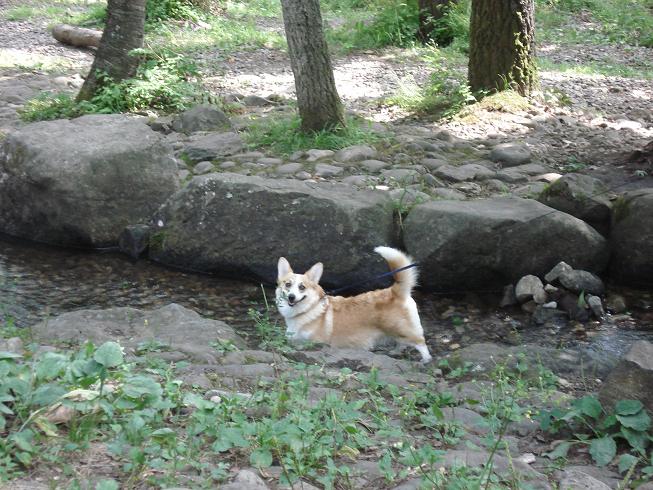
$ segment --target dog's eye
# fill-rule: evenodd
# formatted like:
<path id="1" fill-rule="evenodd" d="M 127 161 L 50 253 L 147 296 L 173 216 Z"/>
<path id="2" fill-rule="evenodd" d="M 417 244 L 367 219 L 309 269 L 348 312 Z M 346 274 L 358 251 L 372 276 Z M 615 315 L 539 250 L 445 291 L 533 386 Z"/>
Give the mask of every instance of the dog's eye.
<path id="1" fill-rule="evenodd" d="M 300 291 L 304 291 L 305 290 L 305 286 L 304 285 L 300 283 L 300 285 L 298 287 Z"/>
<path id="2" fill-rule="evenodd" d="M 286 288 L 290 288 L 292 285 L 292 283 L 290 282 L 286 282 L 285 285 Z"/>

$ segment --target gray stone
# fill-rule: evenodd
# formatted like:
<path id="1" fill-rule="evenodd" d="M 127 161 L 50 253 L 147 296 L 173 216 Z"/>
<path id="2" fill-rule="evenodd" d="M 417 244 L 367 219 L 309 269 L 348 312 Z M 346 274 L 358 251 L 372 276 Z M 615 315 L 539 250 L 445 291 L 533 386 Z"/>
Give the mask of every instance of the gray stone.
<path id="1" fill-rule="evenodd" d="M 482 435 L 486 435 L 489 429 L 488 422 L 478 413 L 466 408 L 460 407 L 442 407 L 443 421 L 448 422 L 458 422 L 469 432 Z"/>
<path id="2" fill-rule="evenodd" d="M 563 272 L 559 275 L 558 280 L 560 284 L 570 291 L 577 293 L 585 292 L 587 294 L 599 295 L 600 296 L 605 293 L 605 287 L 602 280 L 597 276 L 590 272 L 582 270 L 573 270 Z"/>
<path id="3" fill-rule="evenodd" d="M 564 469 L 559 479 L 559 490 L 610 490 L 611 487 L 586 473 L 575 469 Z"/>
<path id="4" fill-rule="evenodd" d="M 433 158 L 425 158 L 420 161 L 421 164 L 430 170 L 436 170 L 441 167 L 449 164 L 446 160 Z"/>
<path id="5" fill-rule="evenodd" d="M 503 292 L 502 298 L 500 302 L 500 307 L 504 307 L 513 306 L 519 303 L 518 302 L 515 293 L 515 287 L 511 284 L 504 287 Z"/>
<path id="6" fill-rule="evenodd" d="M 491 192 L 505 193 L 509 191 L 509 187 L 505 183 L 500 180 L 496 179 L 490 179 L 485 181 L 486 188 Z"/>
<path id="7" fill-rule="evenodd" d="M 121 251 L 134 259 L 138 258 L 145 252 L 149 245 L 149 241 L 151 233 L 151 227 L 147 225 L 138 224 L 140 225 L 130 225 L 126 227 L 120 235 L 118 244 Z"/>
<path id="8" fill-rule="evenodd" d="M 607 309 L 613 313 L 618 314 L 625 313 L 628 309 L 624 297 L 618 294 L 610 293 L 606 300 L 606 305 Z"/>
<path id="9" fill-rule="evenodd" d="M 280 158 L 266 157 L 264 157 L 257 160 L 257 163 L 264 166 L 274 166 L 283 164 L 283 160 Z"/>
<path id="10" fill-rule="evenodd" d="M 335 152 L 331 150 L 317 149 L 311 149 L 306 152 L 306 160 L 309 162 L 314 162 L 325 158 L 329 158 L 333 156 Z"/>
<path id="11" fill-rule="evenodd" d="M 427 194 L 415 189 L 405 188 L 407 189 L 394 189 L 389 192 L 390 196 L 395 202 L 399 203 L 403 206 L 411 206 L 420 203 L 429 201 L 432 198 Z"/>
<path id="12" fill-rule="evenodd" d="M 109 341 L 117 341 L 131 352 L 135 351 L 140 344 L 156 340 L 173 350 L 182 353 L 187 359 L 210 364 L 217 364 L 218 352 L 209 345 L 214 341 L 230 341 L 242 348 L 245 342 L 224 322 L 204 318 L 195 312 L 176 304 L 171 304 L 154 310 L 141 310 L 129 307 L 119 307 L 102 310 L 80 310 L 63 314 L 34 325 L 31 329 L 36 341 L 61 341 L 82 344 L 89 339 L 97 345 Z"/>
<path id="13" fill-rule="evenodd" d="M 265 156 L 262 152 L 256 151 L 252 151 L 250 152 L 241 153 L 232 155 L 230 158 L 238 162 L 242 162 L 251 161 L 257 160 L 261 158 L 265 158 Z"/>
<path id="14" fill-rule="evenodd" d="M 495 162 L 500 162 L 505 167 L 513 167 L 530 162 L 531 156 L 531 152 L 526 145 L 518 143 L 506 143 L 495 146 L 490 153 L 490 159 Z"/>
<path id="15" fill-rule="evenodd" d="M 292 163 L 287 163 L 276 168 L 275 173 L 282 176 L 295 174 L 303 168 L 301 164 L 294 162 L 290 162 Z"/>
<path id="16" fill-rule="evenodd" d="M 367 175 L 353 175 L 343 178 L 342 181 L 343 183 L 359 187 L 366 187 L 378 181 L 377 177 L 371 177 Z"/>
<path id="17" fill-rule="evenodd" d="M 496 179 L 511 184 L 516 184 L 528 182 L 529 178 L 526 174 L 514 169 L 509 168 L 507 169 L 499 170 L 496 174 Z"/>
<path id="18" fill-rule="evenodd" d="M 267 490 L 268 487 L 262 478 L 258 475 L 256 471 L 252 469 L 241 469 L 232 482 L 220 486 L 220 490 Z"/>
<path id="19" fill-rule="evenodd" d="M 439 199 L 450 200 L 466 200 L 467 196 L 463 193 L 459 191 L 454 189 L 441 187 L 437 187 L 432 190 L 433 196 Z"/>
<path id="20" fill-rule="evenodd" d="M 476 468 L 484 466 L 490 459 L 489 453 L 483 450 L 457 450 L 447 450 L 442 459 L 438 464 L 446 468 L 451 468 L 455 466 L 466 466 L 472 468 Z M 493 464 L 492 466 L 493 472 L 499 475 L 512 475 L 513 471 L 518 473 L 520 477 L 526 480 L 535 480 L 543 483 L 547 482 L 546 476 L 536 471 L 526 464 L 519 461 L 496 454 L 492 460 Z M 550 488 L 547 483 L 546 488 Z"/>
<path id="21" fill-rule="evenodd" d="M 243 141 L 238 133 L 227 132 L 225 133 L 212 133 L 195 138 L 184 148 L 183 152 L 188 159 L 192 162 L 197 162 L 230 156 L 235 159 L 238 152 L 242 151 L 245 146 Z"/>
<path id="22" fill-rule="evenodd" d="M 514 190 L 512 194 L 518 197 L 533 199 L 537 199 L 540 194 L 547 188 L 547 184 L 543 182 L 532 182 L 525 185 L 519 187 Z"/>
<path id="23" fill-rule="evenodd" d="M 564 311 L 558 310 L 556 302 L 541 305 L 537 305 L 532 315 L 533 322 L 537 325 L 543 325 L 551 323 L 557 326 L 566 324 L 569 318 L 568 314 Z"/>
<path id="24" fill-rule="evenodd" d="M 197 163 L 193 169 L 193 173 L 196 175 L 200 175 L 212 172 L 214 170 L 214 166 L 212 162 L 208 161 L 205 161 Z"/>
<path id="25" fill-rule="evenodd" d="M 243 97 L 241 102 L 246 106 L 251 107 L 264 107 L 276 105 L 274 101 L 255 95 L 249 95 L 244 97 Z"/>
<path id="26" fill-rule="evenodd" d="M 390 163 L 378 160 L 363 160 L 359 165 L 363 168 L 369 172 L 373 173 L 377 173 L 386 168 L 390 166 Z"/>
<path id="27" fill-rule="evenodd" d="M 564 273 L 573 271 L 572 267 L 563 261 L 561 261 L 552 268 L 544 277 L 546 282 L 551 283 L 557 280 Z"/>
<path id="28" fill-rule="evenodd" d="M 586 298 L 587 303 L 594 316 L 599 319 L 603 319 L 605 312 L 604 313 L 602 302 L 600 297 L 592 295 L 588 295 Z"/>
<path id="29" fill-rule="evenodd" d="M 629 192 L 617 200 L 613 206 L 611 234 L 612 255 L 610 265 L 611 276 L 620 283 L 641 288 L 653 286 L 653 255 L 652 251 L 653 237 L 653 188 L 644 190 Z"/>
<path id="30" fill-rule="evenodd" d="M 9 352 L 20 355 L 23 355 L 25 351 L 22 340 L 18 337 L 14 337 L 4 340 L 0 339 L 0 351 Z"/>
<path id="31" fill-rule="evenodd" d="M 648 412 L 653 413 L 653 367 L 653 343 L 642 340 L 634 343 L 627 354 L 609 375 L 603 384 L 599 392 L 599 397 L 605 407 L 613 407 L 617 401 L 627 399 L 636 399 L 641 401 Z"/>
<path id="32" fill-rule="evenodd" d="M 398 168 L 396 169 L 392 169 L 382 170 L 382 177 L 388 180 L 392 180 L 402 185 L 408 185 L 413 184 L 418 182 L 420 178 L 419 172 L 413 169 Z"/>
<path id="33" fill-rule="evenodd" d="M 328 178 L 329 177 L 337 176 L 343 173 L 344 169 L 341 167 L 336 166 L 322 163 L 320 163 L 315 166 L 315 175 Z"/>
<path id="34" fill-rule="evenodd" d="M 561 177 L 551 184 L 539 195 L 538 200 L 546 205 L 577 217 L 591 225 L 605 236 L 609 231 L 611 206 L 607 194 L 607 187 L 599 180 L 587 175 L 570 173 Z"/>
<path id="35" fill-rule="evenodd" d="M 544 294 L 544 298 L 546 298 L 546 294 L 544 292 L 543 284 L 539 277 L 532 275 L 526 275 L 517 282 L 515 289 L 515 295 L 517 300 L 521 303 L 534 299 L 536 303 L 542 303 L 545 301 L 538 301 Z"/>
<path id="36" fill-rule="evenodd" d="M 272 282 L 276 281 L 276 265 L 280 255 L 284 255 L 297 270 L 306 270 L 320 259 L 325 265 L 325 282 L 329 284 L 354 282 L 364 277 L 387 271 L 387 266 L 372 250 L 380 243 L 392 243 L 394 232 L 390 198 L 387 193 L 376 191 L 353 191 L 351 187 L 343 184 L 314 183 L 247 177 L 228 172 L 195 177 L 161 208 L 154 221 L 162 224 L 155 234 L 159 236 L 156 246 L 150 245 L 150 257 L 165 264 L 202 271 L 247 275 Z"/>
<path id="37" fill-rule="evenodd" d="M 335 160 L 346 163 L 361 161 L 368 159 L 374 159 L 377 155 L 378 152 L 373 148 L 367 145 L 355 145 L 340 150 L 334 155 Z"/>
<path id="38" fill-rule="evenodd" d="M 312 178 L 312 175 L 308 172 L 303 170 L 296 173 L 295 176 L 298 179 L 304 181 L 308 180 Z"/>
<path id="39" fill-rule="evenodd" d="M 496 198 L 471 201 L 458 201 L 438 200 L 415 206 L 404 221 L 404 241 L 408 251 L 421 265 L 421 284 L 427 287 L 446 290 L 457 289 L 486 289 L 490 287 L 501 287 L 527 274 L 542 275 L 561 259 L 586 269 L 600 271 L 604 269 L 608 258 L 607 244 L 604 238 L 592 228 L 578 219 L 547 207 L 536 201 L 520 199 Z"/>
<path id="40" fill-rule="evenodd" d="M 439 177 L 449 181 L 459 182 L 471 180 L 484 180 L 495 176 L 495 172 L 482 165 L 472 163 L 457 167 L 449 165 L 442 166 L 435 170 L 434 174 Z"/>
<path id="41" fill-rule="evenodd" d="M 185 111 L 172 121 L 172 129 L 177 132 L 182 132 L 188 134 L 199 131 L 212 131 L 229 129 L 231 126 L 229 119 L 224 112 L 215 106 L 208 104 L 202 104 Z"/>
<path id="42" fill-rule="evenodd" d="M 237 166 L 237 165 L 235 162 L 231 161 L 225 161 L 219 164 L 219 168 L 223 169 L 223 170 L 227 169 L 231 169 Z"/>
<path id="43" fill-rule="evenodd" d="M 46 243 L 79 247 L 104 247 L 117 245 L 119 236 L 127 224 L 146 222 L 151 215 L 179 186 L 177 166 L 170 147 L 164 143 L 163 137 L 148 127 L 141 119 L 120 115 L 89 115 L 70 120 L 45 121 L 28 125 L 8 135 L 1 144 L 0 151 L 0 232 Z"/>

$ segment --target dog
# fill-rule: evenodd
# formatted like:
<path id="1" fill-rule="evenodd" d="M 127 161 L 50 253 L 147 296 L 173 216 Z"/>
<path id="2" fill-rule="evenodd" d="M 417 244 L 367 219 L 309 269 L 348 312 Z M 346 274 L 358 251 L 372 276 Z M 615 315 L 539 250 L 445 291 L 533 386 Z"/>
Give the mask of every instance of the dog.
<path id="1" fill-rule="evenodd" d="M 292 340 L 305 340 L 325 343 L 335 347 L 371 349 L 384 335 L 415 347 L 421 356 L 423 364 L 433 359 L 426 344 L 416 304 L 410 294 L 417 283 L 418 274 L 415 267 L 393 273 L 395 282 L 391 287 L 364 293 L 353 297 L 328 296 L 319 284 L 323 271 L 323 264 L 318 262 L 303 274 L 294 273 L 287 259 L 281 257 L 278 261 L 278 281 L 275 295 L 277 307 L 286 324 L 286 335 Z M 373 249 L 386 260 L 392 271 L 412 264 L 412 260 L 401 251 L 388 247 L 381 246 Z"/>

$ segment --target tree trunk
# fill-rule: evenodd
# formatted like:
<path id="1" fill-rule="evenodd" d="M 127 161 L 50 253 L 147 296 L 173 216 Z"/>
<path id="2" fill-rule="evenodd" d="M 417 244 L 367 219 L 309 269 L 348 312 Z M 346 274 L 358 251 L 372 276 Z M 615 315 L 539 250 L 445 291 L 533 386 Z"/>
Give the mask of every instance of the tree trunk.
<path id="1" fill-rule="evenodd" d="M 78 101 L 91 99 L 101 84 L 102 74 L 108 76 L 113 82 L 118 82 L 134 75 L 139 63 L 139 57 L 128 54 L 134 49 L 142 48 L 144 35 L 145 9 L 146 0 L 108 0 L 107 9 L 107 22 L 91 69 L 77 97 Z"/>
<path id="2" fill-rule="evenodd" d="M 418 0 L 419 16 L 419 24 L 418 35 L 421 41 L 425 43 L 431 40 L 433 40 L 442 45 L 447 45 L 451 43 L 453 39 L 450 33 L 442 33 L 442 35 L 437 35 L 433 32 L 438 20 L 442 18 L 446 8 L 456 0 Z"/>
<path id="3" fill-rule="evenodd" d="M 331 62 L 323 30 L 319 0 L 282 0 L 281 2 L 291 67 L 294 75 L 302 131 L 309 132 L 332 129 L 345 124 L 342 104 L 336 89 Z"/>
<path id="4" fill-rule="evenodd" d="M 52 32 L 53 37 L 61 43 L 78 47 L 99 47 L 102 34 L 102 32 L 97 30 L 83 28 L 66 24 L 58 24 L 53 27 Z"/>
<path id="5" fill-rule="evenodd" d="M 537 76 L 534 61 L 535 52 L 534 37 L 534 0 L 472 0 L 470 28 L 469 85 L 474 92 L 483 90 L 492 92 L 508 89 L 514 89 L 522 95 L 528 95 L 537 85 Z"/>

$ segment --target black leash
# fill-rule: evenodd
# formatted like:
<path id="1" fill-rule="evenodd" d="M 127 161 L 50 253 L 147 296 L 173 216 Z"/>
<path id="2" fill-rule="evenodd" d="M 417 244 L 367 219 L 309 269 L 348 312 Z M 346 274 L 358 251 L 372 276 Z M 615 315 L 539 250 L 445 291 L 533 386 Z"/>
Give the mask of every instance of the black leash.
<path id="1" fill-rule="evenodd" d="M 328 290 L 327 294 L 332 296 L 344 291 L 384 278 L 394 274 L 417 266 L 417 263 L 413 263 L 408 265 L 379 275 L 375 277 L 371 278 L 352 284 L 339 288 L 332 290 Z"/>

